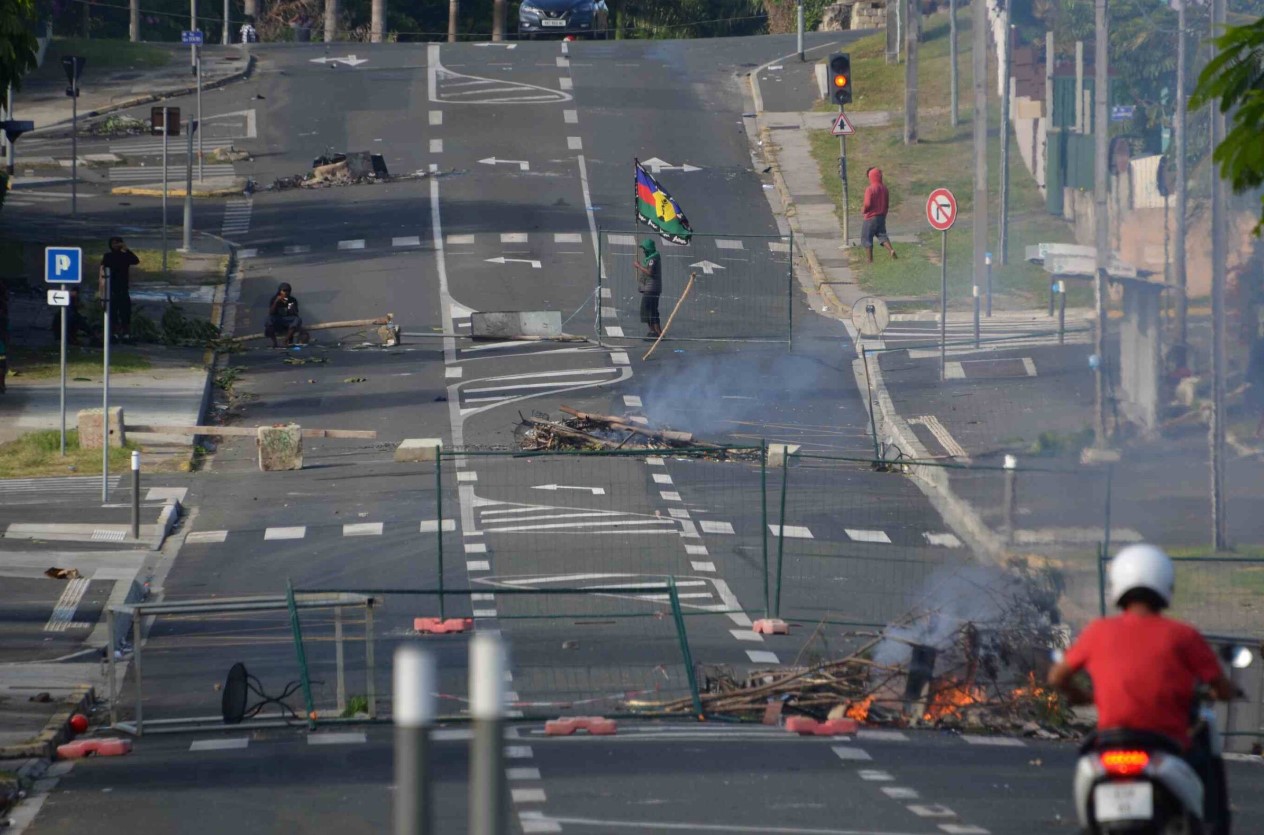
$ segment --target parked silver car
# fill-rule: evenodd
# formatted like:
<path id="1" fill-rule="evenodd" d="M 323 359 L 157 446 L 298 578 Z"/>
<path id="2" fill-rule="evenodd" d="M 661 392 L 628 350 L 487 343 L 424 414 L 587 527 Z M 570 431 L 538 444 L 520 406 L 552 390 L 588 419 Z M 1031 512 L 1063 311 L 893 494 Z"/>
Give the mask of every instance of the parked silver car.
<path id="1" fill-rule="evenodd" d="M 593 38 L 607 38 L 609 33 L 609 10 L 605 0 L 523 0 L 519 8 L 518 33 L 520 38 L 533 39 L 541 35 L 586 35 Z"/>

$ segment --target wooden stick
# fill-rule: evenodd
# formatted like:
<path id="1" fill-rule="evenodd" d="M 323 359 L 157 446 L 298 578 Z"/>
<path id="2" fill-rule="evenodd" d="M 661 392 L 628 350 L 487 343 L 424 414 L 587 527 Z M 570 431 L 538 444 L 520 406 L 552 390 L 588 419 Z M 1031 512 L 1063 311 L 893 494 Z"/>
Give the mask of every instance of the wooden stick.
<path id="1" fill-rule="evenodd" d="M 690 273 L 690 278 L 680 298 L 673 309 L 664 328 L 660 332 L 658 337 L 654 343 L 643 356 L 642 361 L 647 360 L 657 347 L 664 337 L 671 326 L 672 322 L 692 287 L 696 277 L 696 273 Z"/>
<path id="2" fill-rule="evenodd" d="M 372 319 L 350 320 L 315 324 L 303 326 L 302 330 L 312 331 L 345 328 L 379 326 L 387 325 L 393 323 L 393 313 L 385 316 Z M 265 338 L 264 332 L 233 337 L 233 341 L 246 341 Z"/>
<path id="3" fill-rule="evenodd" d="M 632 432 L 665 441 L 681 443 L 691 443 L 694 436 L 690 433 L 672 430 L 658 430 L 632 423 L 619 417 L 583 412 L 568 406 L 562 405 L 558 410 L 582 420 L 605 424 L 614 429 Z"/>

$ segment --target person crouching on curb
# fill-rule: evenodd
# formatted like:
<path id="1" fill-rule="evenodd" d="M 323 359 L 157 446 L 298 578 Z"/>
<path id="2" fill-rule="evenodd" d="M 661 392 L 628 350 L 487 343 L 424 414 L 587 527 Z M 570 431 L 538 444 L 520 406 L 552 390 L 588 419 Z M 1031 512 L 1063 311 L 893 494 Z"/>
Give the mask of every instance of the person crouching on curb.
<path id="1" fill-rule="evenodd" d="M 881 169 L 871 167 L 866 170 L 870 185 L 865 190 L 862 206 L 863 220 L 861 239 L 862 246 L 867 250 L 867 261 L 873 263 L 873 243 L 875 238 L 889 251 L 893 259 L 898 258 L 886 230 L 886 218 L 889 208 L 889 192 L 883 181 Z"/>
<path id="2" fill-rule="evenodd" d="M 659 302 L 662 291 L 662 265 L 661 258 L 652 239 L 646 238 L 642 243 L 634 266 L 637 271 L 638 290 L 642 296 L 640 314 L 641 321 L 648 326 L 648 337 L 657 338 L 662 332 L 660 321 Z"/>
<path id="3" fill-rule="evenodd" d="M 273 348 L 280 347 L 277 342 L 278 333 L 284 333 L 287 347 L 293 345 L 295 337 L 301 329 L 302 321 L 299 315 L 299 306 L 297 300 L 292 296 L 290 283 L 281 283 L 269 306 L 269 319 L 267 333 L 271 338 Z"/>

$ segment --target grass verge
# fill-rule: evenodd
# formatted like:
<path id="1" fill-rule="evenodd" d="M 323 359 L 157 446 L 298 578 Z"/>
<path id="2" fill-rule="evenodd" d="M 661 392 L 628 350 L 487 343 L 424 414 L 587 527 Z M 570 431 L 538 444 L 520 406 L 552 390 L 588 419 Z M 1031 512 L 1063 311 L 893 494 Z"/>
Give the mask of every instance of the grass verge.
<path id="1" fill-rule="evenodd" d="M 150 69 L 164 67 L 172 61 L 172 51 L 157 45 L 114 39 L 55 38 L 49 45 L 43 65 L 31 74 L 32 78 L 43 80 L 64 80 L 64 72 L 61 62 L 63 56 L 76 55 L 86 59 L 83 72 L 83 78 L 86 84 L 95 70 L 138 69 Z"/>
<path id="2" fill-rule="evenodd" d="M 12 377 L 28 380 L 58 379 L 60 372 L 60 355 L 58 349 L 42 349 L 14 348 L 9 355 L 9 372 Z M 67 380 L 94 381 L 101 379 L 103 358 L 101 349 L 78 347 L 67 347 Z M 112 375 L 140 372 L 151 369 L 151 362 L 147 357 L 134 351 L 114 347 L 111 351 L 110 371 Z"/>
<path id="3" fill-rule="evenodd" d="M 184 255 L 173 247 L 168 250 L 167 269 L 163 271 L 161 248 L 133 247 L 132 251 L 140 260 L 140 264 L 132 269 L 130 276 L 132 284 L 217 284 L 223 282 L 227 264 L 227 256 L 201 260 L 195 269 L 191 263 L 187 270 Z M 25 276 L 29 284 L 41 281 L 45 243 L 40 241 L 0 239 L 0 276 L 11 278 Z M 84 251 L 84 286 L 95 292 L 97 267 L 106 249 L 105 240 L 58 241 L 56 245 L 77 246 Z"/>
<path id="4" fill-rule="evenodd" d="M 43 430 L 26 434 L 13 441 L 0 444 L 0 478 L 7 478 L 97 474 L 101 472 L 102 455 L 100 449 L 80 449 L 77 430 L 67 430 L 65 457 L 59 454 L 60 436 L 59 430 Z M 139 447 L 130 444 L 121 448 L 112 448 L 109 453 L 111 472 L 121 472 L 130 466 L 131 451 Z"/>
<path id="5" fill-rule="evenodd" d="M 949 294 L 956 299 L 968 298 L 973 284 L 970 227 L 973 215 L 973 166 L 972 107 L 963 94 L 958 126 L 953 127 L 944 105 L 948 98 L 949 75 L 947 15 L 941 14 L 927 18 L 926 37 L 919 54 L 919 142 L 907 147 L 903 142 L 903 66 L 886 64 L 884 35 L 867 36 L 850 47 L 858 94 L 852 110 L 891 110 L 897 123 L 884 127 L 865 127 L 847 141 L 850 184 L 848 205 L 852 237 L 859 238 L 863 195 L 869 166 L 881 168 L 891 196 L 887 227 L 892 234 L 915 234 L 917 242 L 896 244 L 899 261 L 879 251 L 870 265 L 859 247 L 849 251 L 852 271 L 863 289 L 887 298 L 934 296 L 939 292 L 941 270 L 940 235 L 930 230 L 924 216 L 925 197 L 936 187 L 950 188 L 958 199 L 959 216 L 947 244 Z M 1023 259 L 1024 246 L 1040 242 L 1072 242 L 1074 236 L 1068 223 L 1046 213 L 1044 199 L 1023 163 L 1015 139 L 1010 135 L 1009 263 L 1003 267 L 995 257 L 992 277 L 994 294 L 1010 297 L 1024 307 L 1048 299 L 1048 274 Z M 841 222 L 843 199 L 837 172 L 839 142 L 826 131 L 813 131 L 809 135 L 812 153 Z M 969 20 L 959 19 L 961 91 L 971 87 Z M 999 195 L 1000 175 L 999 156 L 993 138 L 989 166 L 989 195 Z M 1068 299 L 1071 307 L 1091 303 L 1090 287 L 1070 285 Z M 998 241 L 996 205 L 989 212 L 989 241 Z M 999 113 L 991 113 L 994 132 Z"/>

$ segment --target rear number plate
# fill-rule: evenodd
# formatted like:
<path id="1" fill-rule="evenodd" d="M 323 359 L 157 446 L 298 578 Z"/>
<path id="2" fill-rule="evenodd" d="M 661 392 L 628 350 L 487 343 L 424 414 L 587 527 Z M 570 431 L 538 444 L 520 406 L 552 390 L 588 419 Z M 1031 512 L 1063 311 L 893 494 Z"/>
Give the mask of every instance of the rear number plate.
<path id="1" fill-rule="evenodd" d="M 1148 782 L 1122 782 L 1101 784 L 1094 789 L 1094 807 L 1097 821 L 1104 822 L 1131 820 L 1150 820 L 1153 816 L 1153 786 Z"/>
<path id="2" fill-rule="evenodd" d="M 542 26 L 551 27 L 565 27 L 567 22 L 564 20 L 558 20 L 544 19 L 540 21 Z"/>

